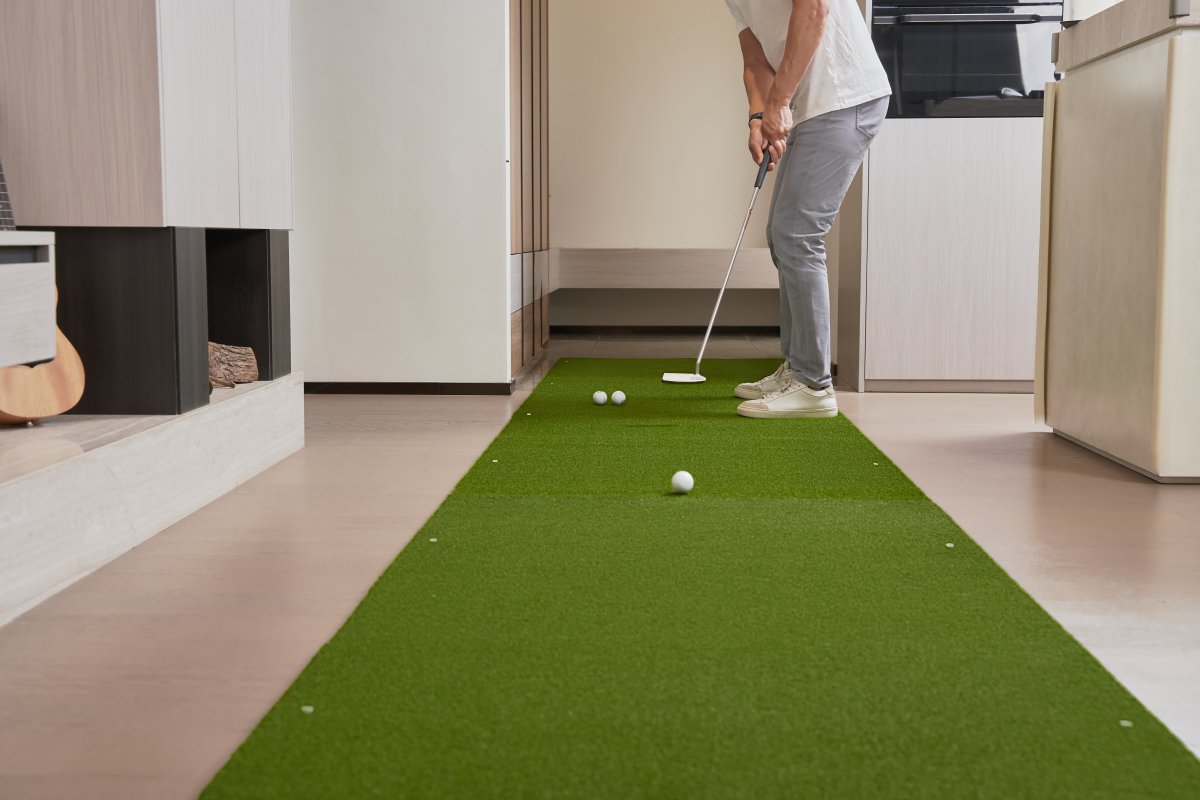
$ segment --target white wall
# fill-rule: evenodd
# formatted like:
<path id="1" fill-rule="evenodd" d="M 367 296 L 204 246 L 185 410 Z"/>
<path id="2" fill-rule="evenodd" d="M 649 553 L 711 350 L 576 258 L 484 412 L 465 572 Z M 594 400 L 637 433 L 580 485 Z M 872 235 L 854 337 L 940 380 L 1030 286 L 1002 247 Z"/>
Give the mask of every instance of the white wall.
<path id="1" fill-rule="evenodd" d="M 731 248 L 752 188 L 755 168 L 746 149 L 746 99 L 742 85 L 740 52 L 733 21 L 722 0 L 550 0 L 550 120 L 551 244 L 559 248 Z M 765 201 L 745 244 L 749 247 L 765 246 Z"/>
<path id="2" fill-rule="evenodd" d="M 293 83 L 295 126 L 295 230 L 291 243 L 294 362 L 309 381 L 384 382 L 503 382 L 509 379 L 507 135 L 507 3 L 496 0 L 442 0 L 422 3 L 391 0 L 293 0 Z"/>

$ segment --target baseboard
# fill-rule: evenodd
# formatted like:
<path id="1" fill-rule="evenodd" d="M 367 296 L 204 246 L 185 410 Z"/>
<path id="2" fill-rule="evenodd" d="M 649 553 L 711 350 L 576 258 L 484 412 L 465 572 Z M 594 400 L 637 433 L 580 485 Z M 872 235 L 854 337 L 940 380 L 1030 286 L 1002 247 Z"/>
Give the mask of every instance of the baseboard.
<path id="1" fill-rule="evenodd" d="M 1145 477 L 1162 484 L 1200 484 L 1200 477 L 1161 476 L 1105 451 L 1088 443 L 1076 438 L 1057 429 L 1052 429 L 1054 434 L 1070 442 L 1118 464 Z"/>
<path id="2" fill-rule="evenodd" d="M 1034 386 L 1032 381 L 980 380 L 865 380 L 865 392 L 917 393 L 981 393 L 1004 394 L 1032 394 Z"/>
<path id="3" fill-rule="evenodd" d="M 425 382 L 306 382 L 304 388 L 305 394 L 392 395 L 510 395 L 513 391 L 513 383 L 447 383 Z"/>

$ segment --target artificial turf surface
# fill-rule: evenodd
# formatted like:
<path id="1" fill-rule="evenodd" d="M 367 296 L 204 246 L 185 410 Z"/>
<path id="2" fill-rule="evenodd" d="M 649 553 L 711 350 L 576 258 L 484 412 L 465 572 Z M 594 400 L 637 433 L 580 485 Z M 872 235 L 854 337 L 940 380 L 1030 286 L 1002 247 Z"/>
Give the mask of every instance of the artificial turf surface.
<path id="1" fill-rule="evenodd" d="M 766 798 L 1200 798 L 1200 763 L 845 418 L 786 421 L 745 420 L 734 416 L 733 385 L 773 370 L 771 361 L 709 361 L 703 385 L 665 385 L 659 373 L 690 368 L 682 361 L 569 359 L 556 366 L 425 526 L 204 792 L 203 798 Z M 697 488 L 687 497 L 668 495 L 670 475 L 679 468 L 693 472 Z M 592 405 L 595 389 L 627 391 L 624 407 Z"/>

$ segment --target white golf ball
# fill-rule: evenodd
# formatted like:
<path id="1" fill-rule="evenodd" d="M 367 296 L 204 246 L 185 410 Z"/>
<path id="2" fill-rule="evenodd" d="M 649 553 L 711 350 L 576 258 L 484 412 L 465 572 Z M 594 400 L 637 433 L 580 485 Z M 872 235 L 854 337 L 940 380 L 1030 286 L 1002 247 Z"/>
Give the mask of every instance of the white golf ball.
<path id="1" fill-rule="evenodd" d="M 603 405 L 607 402 L 608 398 L 607 394 L 603 391 L 596 391 L 593 395 L 592 400 L 597 405 Z"/>
<path id="2" fill-rule="evenodd" d="M 612 393 L 611 398 L 613 404 L 618 405 L 623 405 L 626 400 L 626 396 L 623 391 L 617 390 Z"/>
<path id="3" fill-rule="evenodd" d="M 673 492 L 677 494 L 686 494 L 690 492 L 694 486 L 694 480 L 692 475 L 686 471 L 678 471 L 672 476 L 671 483 Z"/>

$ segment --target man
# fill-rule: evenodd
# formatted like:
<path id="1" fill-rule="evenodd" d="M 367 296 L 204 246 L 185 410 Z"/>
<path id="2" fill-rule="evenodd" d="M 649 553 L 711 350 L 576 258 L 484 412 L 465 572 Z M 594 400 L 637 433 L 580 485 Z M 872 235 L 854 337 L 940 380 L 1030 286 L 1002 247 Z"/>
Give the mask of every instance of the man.
<path id="1" fill-rule="evenodd" d="M 757 164 L 768 150 L 777 174 L 768 226 L 768 244 L 779 274 L 781 345 L 784 361 L 772 375 L 737 387 L 736 395 L 747 400 L 738 407 L 739 415 L 761 418 L 832 417 L 839 413 L 830 373 L 830 320 L 828 280 L 824 242 L 851 182 L 886 114 L 890 87 L 856 0 L 725 0 L 736 21 L 744 63 L 744 79 L 750 110 L 749 150 Z"/>

